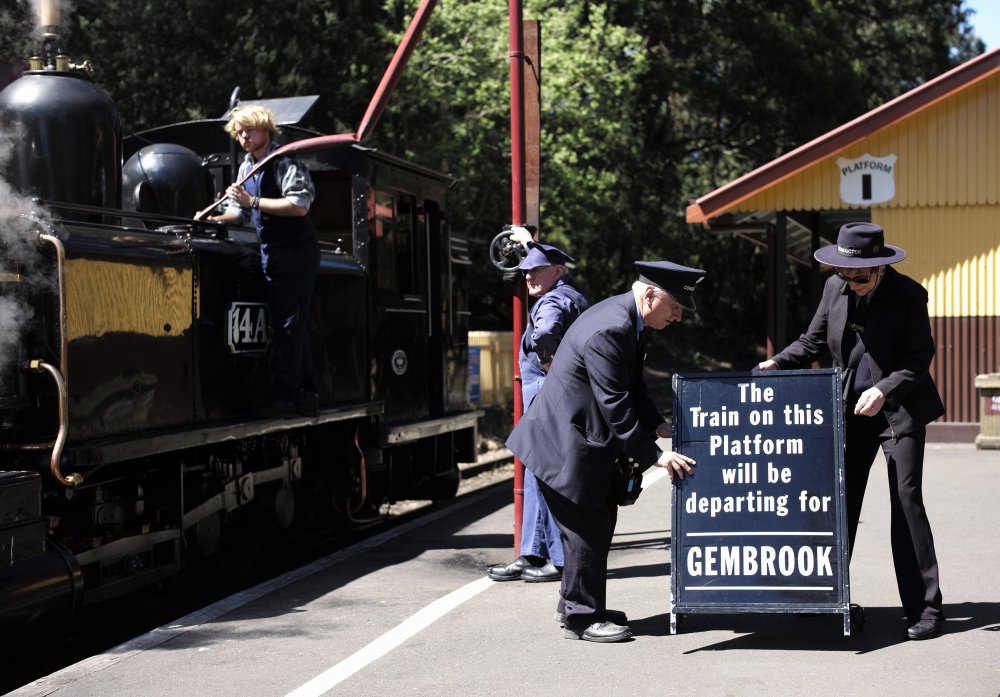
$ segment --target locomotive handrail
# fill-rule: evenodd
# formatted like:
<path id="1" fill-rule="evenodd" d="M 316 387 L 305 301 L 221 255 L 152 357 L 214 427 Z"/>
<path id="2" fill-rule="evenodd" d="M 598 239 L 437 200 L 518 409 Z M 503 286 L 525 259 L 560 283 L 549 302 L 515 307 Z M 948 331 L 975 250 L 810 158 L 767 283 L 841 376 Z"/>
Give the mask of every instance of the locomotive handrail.
<path id="1" fill-rule="evenodd" d="M 56 235 L 43 232 L 39 232 L 38 238 L 53 245 L 56 252 L 57 282 L 59 297 L 59 311 L 58 320 L 60 335 L 59 339 L 60 349 L 60 364 L 59 369 L 63 380 L 68 379 L 68 349 L 66 295 L 65 266 L 65 248 L 61 241 Z M 37 224 L 46 225 L 41 219 L 30 216 Z"/>
<path id="2" fill-rule="evenodd" d="M 42 360 L 34 359 L 29 362 L 29 369 L 48 372 L 56 383 L 58 395 L 59 429 L 53 448 L 50 460 L 50 471 L 53 477 L 61 484 L 67 487 L 74 487 L 83 483 L 83 476 L 77 473 L 72 473 L 63 477 L 60 463 L 62 454 L 68 435 L 68 429 L 69 411 L 67 393 L 65 382 L 58 369 Z"/>
<path id="3" fill-rule="evenodd" d="M 53 446 L 50 462 L 50 470 L 54 478 L 61 484 L 68 487 L 73 487 L 82 483 L 83 479 L 81 475 L 74 473 L 64 477 L 61 472 L 61 458 L 68 434 L 69 409 L 66 382 L 68 375 L 68 348 L 67 325 L 65 265 L 65 249 L 60 239 L 53 234 L 39 232 L 38 239 L 53 245 L 56 251 L 57 282 L 59 297 L 59 311 L 58 322 L 59 326 L 60 364 L 58 369 L 40 359 L 31 360 L 27 366 L 32 370 L 49 372 L 56 384 L 58 397 L 59 430 Z M 44 221 L 34 216 L 27 216 L 39 225 L 46 226 Z"/>
<path id="4" fill-rule="evenodd" d="M 194 227 L 209 228 L 208 234 L 219 237 L 227 227 L 225 223 L 208 220 L 198 220 L 193 223 L 191 218 L 139 211 L 130 211 L 123 209 L 106 208 L 82 204 L 54 201 L 36 198 L 31 201 L 38 205 L 54 210 L 95 214 L 104 217 L 155 221 L 167 224 L 173 224 Z M 218 205 L 218 200 L 212 205 Z M 149 230 L 150 233 L 158 230 Z"/>

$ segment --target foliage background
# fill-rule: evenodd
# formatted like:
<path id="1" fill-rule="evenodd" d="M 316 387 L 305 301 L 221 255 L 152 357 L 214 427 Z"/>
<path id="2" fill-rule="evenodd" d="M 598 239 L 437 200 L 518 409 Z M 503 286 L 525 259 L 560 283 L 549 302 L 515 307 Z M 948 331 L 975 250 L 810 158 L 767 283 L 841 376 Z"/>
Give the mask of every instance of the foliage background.
<path id="1" fill-rule="evenodd" d="M 972 32 L 963 0 L 573 0 L 524 0 L 524 16 L 542 22 L 542 176 L 541 239 L 564 246 L 578 261 L 576 277 L 596 300 L 625 289 L 633 278 L 633 259 L 666 258 L 706 269 L 709 275 L 698 292 L 699 313 L 659 335 L 649 354 L 671 369 L 747 368 L 762 356 L 765 324 L 764 254 L 743 239 L 707 233 L 684 222 L 684 207 L 692 200 L 984 51 Z M 416 7 L 418 0 L 298 0 L 294 3 L 220 0 L 76 0 L 62 12 L 64 47 L 76 61 L 92 60 L 95 80 L 118 104 L 126 133 L 176 121 L 222 115 L 236 84 L 246 99 L 319 94 L 308 125 L 325 132 L 354 131 Z M 486 261 L 486 245 L 510 218 L 508 7 L 502 0 L 441 0 L 370 144 L 460 177 L 449 204 L 451 225 L 470 236 L 479 269 L 474 276 L 474 329 L 509 329 L 511 288 Z M 32 46 L 29 0 L 0 0 L 0 80 L 11 80 Z M 796 336 L 811 315 L 803 272 L 789 268 L 789 336 Z"/>

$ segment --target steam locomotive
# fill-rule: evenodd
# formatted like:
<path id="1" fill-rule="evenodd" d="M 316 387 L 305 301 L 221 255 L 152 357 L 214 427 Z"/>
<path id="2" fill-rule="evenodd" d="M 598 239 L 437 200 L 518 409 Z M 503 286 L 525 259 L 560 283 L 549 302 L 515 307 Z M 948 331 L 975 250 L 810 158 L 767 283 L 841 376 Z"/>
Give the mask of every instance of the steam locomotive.
<path id="1" fill-rule="evenodd" d="M 451 498 L 460 482 L 457 463 L 475 459 L 477 415 L 467 400 L 468 240 L 450 228 L 444 201 L 451 178 L 354 143 L 339 143 L 301 155 L 318 190 L 311 214 L 321 242 L 322 259 L 311 311 L 310 343 L 321 385 L 319 416 L 256 419 L 254 407 L 267 391 L 270 320 L 254 231 L 191 219 L 194 212 L 212 203 L 235 177 L 240 158 L 217 118 L 154 128 L 123 139 L 114 102 L 64 57 L 39 61 L 0 93 L 0 134 L 8 151 L 0 163 L 0 329 L 0 624 L 67 619 L 81 605 L 119 596 L 178 573 L 193 554 L 207 556 L 218 550 L 224 532 L 240 532 L 251 511 L 281 529 L 306 512 L 312 519 L 349 521 L 372 517 L 384 501 Z M 285 144 L 320 136 L 298 125 L 314 98 L 268 100 L 282 124 Z"/>

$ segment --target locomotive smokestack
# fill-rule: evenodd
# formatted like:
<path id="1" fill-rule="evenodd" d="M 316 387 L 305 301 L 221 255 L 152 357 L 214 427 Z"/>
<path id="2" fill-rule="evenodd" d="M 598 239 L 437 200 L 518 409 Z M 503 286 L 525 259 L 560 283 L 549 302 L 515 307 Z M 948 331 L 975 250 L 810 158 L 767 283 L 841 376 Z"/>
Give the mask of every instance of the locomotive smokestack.
<path id="1" fill-rule="evenodd" d="M 37 0 L 40 23 L 42 27 L 58 27 L 60 23 L 60 5 L 59 0 Z"/>
<path id="2" fill-rule="evenodd" d="M 61 5 L 60 0 L 33 0 L 41 45 L 40 49 L 41 57 L 31 59 L 31 69 L 64 70 L 68 68 L 68 59 L 61 52 Z"/>

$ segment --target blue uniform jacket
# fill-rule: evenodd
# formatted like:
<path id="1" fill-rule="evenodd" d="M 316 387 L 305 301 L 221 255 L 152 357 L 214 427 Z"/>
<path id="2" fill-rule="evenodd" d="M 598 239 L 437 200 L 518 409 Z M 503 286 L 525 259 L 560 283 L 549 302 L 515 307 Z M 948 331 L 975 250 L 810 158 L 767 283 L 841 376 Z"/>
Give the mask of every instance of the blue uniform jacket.
<path id="1" fill-rule="evenodd" d="M 633 293 L 629 291 L 598 303 L 586 311 L 572 324 L 561 342 L 548 375 L 532 406 L 520 420 L 505 444 L 538 478 L 560 494 L 586 509 L 597 511 L 606 508 L 614 477 L 614 460 L 621 453 L 644 467 L 653 465 L 660 454 L 655 442 L 655 430 L 664 420 L 647 394 L 643 374 L 644 356 L 637 337 L 638 313 Z"/>
<path id="2" fill-rule="evenodd" d="M 574 286 L 568 276 L 558 280 L 552 288 L 536 300 L 529 313 L 527 326 L 522 337 L 519 354 L 519 364 L 522 380 L 522 400 L 525 409 L 530 405 L 541 387 L 546 375 L 541 365 L 549 363 L 568 328 L 590 304 L 588 297 Z"/>

